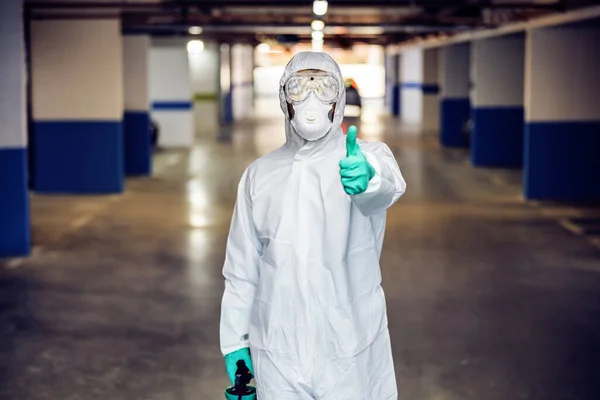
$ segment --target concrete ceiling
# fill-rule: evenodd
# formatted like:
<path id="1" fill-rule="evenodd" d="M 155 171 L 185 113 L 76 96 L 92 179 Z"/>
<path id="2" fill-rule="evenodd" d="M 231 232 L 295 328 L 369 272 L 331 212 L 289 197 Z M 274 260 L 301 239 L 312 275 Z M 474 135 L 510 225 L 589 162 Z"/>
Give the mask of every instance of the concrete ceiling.
<path id="1" fill-rule="evenodd" d="M 314 18 L 311 0 L 150 0 L 113 1 L 109 0 L 35 0 L 26 2 L 26 11 L 29 18 L 38 19 L 104 18 L 122 16 L 124 31 L 150 33 L 154 35 L 186 35 L 189 26 L 201 26 L 203 38 L 228 42 L 255 42 L 269 38 L 291 43 L 310 40 L 310 23 Z M 328 42 L 343 47 L 357 42 L 383 44 L 397 43 L 420 36 L 429 36 L 441 33 L 450 34 L 472 29 L 490 28 L 551 13 L 558 13 L 599 3 L 595 0 L 352 0 L 329 0 L 328 14 L 322 18 L 326 23 L 325 37 Z"/>

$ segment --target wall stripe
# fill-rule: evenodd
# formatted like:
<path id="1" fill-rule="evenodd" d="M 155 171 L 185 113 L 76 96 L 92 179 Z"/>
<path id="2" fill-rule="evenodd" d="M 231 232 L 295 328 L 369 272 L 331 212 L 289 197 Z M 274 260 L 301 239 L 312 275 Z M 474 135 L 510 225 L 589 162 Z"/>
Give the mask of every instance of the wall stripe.
<path id="1" fill-rule="evenodd" d="M 400 84 L 402 89 L 412 89 L 419 90 L 423 92 L 423 94 L 434 95 L 438 94 L 440 92 L 440 88 L 438 84 L 432 83 L 410 82 L 403 82 Z"/>
<path id="2" fill-rule="evenodd" d="M 193 106 L 193 101 L 154 101 L 152 104 L 152 110 L 177 110 L 188 111 L 192 110 Z"/>
<path id="3" fill-rule="evenodd" d="M 199 93 L 194 93 L 193 97 L 193 101 L 196 102 L 207 102 L 218 101 L 219 97 L 218 93 L 203 93 L 197 92 Z"/>

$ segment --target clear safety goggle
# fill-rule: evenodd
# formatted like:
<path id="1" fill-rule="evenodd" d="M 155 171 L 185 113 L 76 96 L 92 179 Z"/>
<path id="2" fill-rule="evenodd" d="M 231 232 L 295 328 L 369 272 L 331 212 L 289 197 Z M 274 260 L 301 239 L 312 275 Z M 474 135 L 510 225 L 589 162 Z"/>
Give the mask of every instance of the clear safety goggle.
<path id="1" fill-rule="evenodd" d="M 318 99 L 324 103 L 334 103 L 338 98 L 341 85 L 336 77 L 326 72 L 316 72 L 309 74 L 296 74 L 292 75 L 286 80 L 284 88 L 287 101 L 291 103 L 298 103 L 303 101 L 308 97 L 311 92 L 315 93 Z"/>

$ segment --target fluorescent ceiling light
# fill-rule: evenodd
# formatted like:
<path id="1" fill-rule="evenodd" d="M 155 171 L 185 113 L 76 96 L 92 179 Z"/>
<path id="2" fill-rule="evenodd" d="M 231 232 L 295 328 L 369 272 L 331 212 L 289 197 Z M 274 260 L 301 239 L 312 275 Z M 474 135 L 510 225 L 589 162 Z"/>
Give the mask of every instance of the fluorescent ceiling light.
<path id="1" fill-rule="evenodd" d="M 311 28 L 316 31 L 320 31 L 324 29 L 325 25 L 325 23 L 321 20 L 313 20 L 311 24 Z"/>
<path id="2" fill-rule="evenodd" d="M 326 14 L 327 12 L 328 6 L 328 2 L 325 0 L 315 0 L 313 4 L 313 13 L 316 15 L 322 16 Z"/>
<path id="3" fill-rule="evenodd" d="M 188 33 L 192 35 L 198 35 L 202 33 L 202 28 L 199 26 L 192 26 L 188 28 Z"/>
<path id="4" fill-rule="evenodd" d="M 197 54 L 201 53 L 204 49 L 204 42 L 200 40 L 192 40 L 187 43 L 187 51 L 192 54 Z"/>
<path id="5" fill-rule="evenodd" d="M 321 42 L 324 38 L 324 33 L 321 31 L 313 31 L 311 37 L 312 35 L 312 39 L 317 40 L 321 40 Z"/>

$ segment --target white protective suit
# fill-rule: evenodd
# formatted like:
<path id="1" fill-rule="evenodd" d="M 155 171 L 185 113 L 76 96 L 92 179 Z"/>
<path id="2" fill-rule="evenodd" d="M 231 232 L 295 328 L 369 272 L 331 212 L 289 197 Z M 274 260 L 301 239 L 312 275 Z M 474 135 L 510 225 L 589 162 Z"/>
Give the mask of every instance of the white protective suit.
<path id="1" fill-rule="evenodd" d="M 286 67 L 280 86 L 281 107 L 286 117 L 286 143 L 279 149 L 258 159 L 248 167 L 241 178 L 228 241 L 223 272 L 226 280 L 222 306 L 220 336 L 223 355 L 250 346 L 255 372 L 259 400 L 385 400 L 398 399 L 379 264 L 386 219 L 386 209 L 395 203 L 404 192 L 406 186 L 396 161 L 388 146 L 382 143 L 359 141 L 359 145 L 376 172 L 366 192 L 353 196 L 345 194 L 340 178 L 339 162 L 346 156 L 345 137 L 341 128 L 345 103 L 345 90 L 341 88 L 330 132 L 317 141 L 309 142 L 301 138 L 291 126 L 282 86 L 289 75 L 304 69 L 320 69 L 336 75 L 343 82 L 339 67 L 328 54 L 307 52 L 296 55 Z"/>

